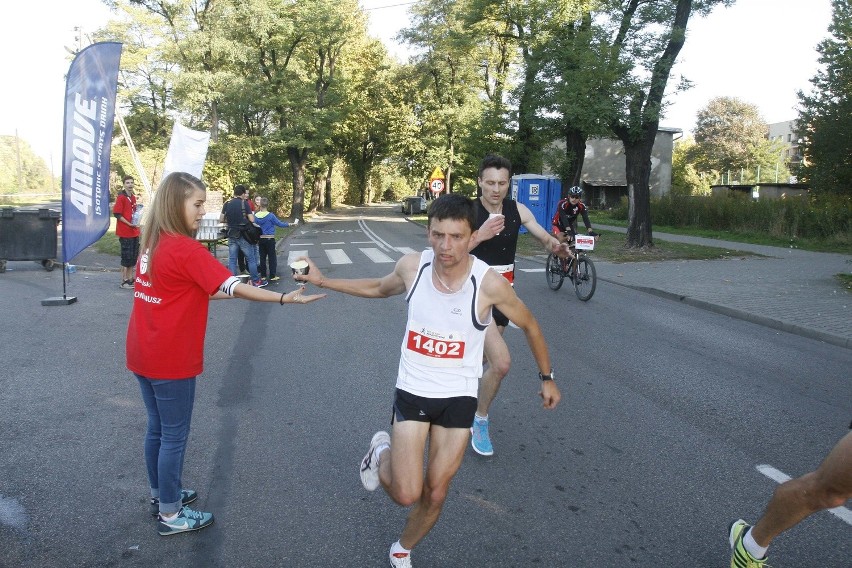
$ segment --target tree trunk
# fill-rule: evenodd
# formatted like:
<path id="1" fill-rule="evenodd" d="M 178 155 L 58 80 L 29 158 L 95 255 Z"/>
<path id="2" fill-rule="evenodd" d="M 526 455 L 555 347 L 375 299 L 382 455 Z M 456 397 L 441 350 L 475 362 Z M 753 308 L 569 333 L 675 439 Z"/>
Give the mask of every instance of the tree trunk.
<path id="1" fill-rule="evenodd" d="M 453 130 L 448 129 L 449 160 L 445 174 L 445 193 L 448 194 L 452 192 L 451 178 L 453 169 L 454 159 L 454 139 Z"/>
<path id="2" fill-rule="evenodd" d="M 579 186 L 581 182 L 582 171 L 584 162 L 587 136 L 583 132 L 576 128 L 566 127 L 565 132 L 566 156 L 566 166 L 564 182 L 562 186 L 562 197 L 565 197 L 569 188 L 573 186 Z"/>
<path id="3" fill-rule="evenodd" d="M 629 104 L 629 112 L 625 123 L 615 123 L 612 128 L 624 145 L 626 161 L 626 177 L 629 201 L 627 240 L 626 247 L 631 248 L 653 247 L 652 237 L 650 205 L 650 191 L 651 155 L 659 125 L 661 106 L 670 72 L 678 54 L 684 44 L 686 30 L 692 7 L 693 0 L 677 0 L 670 36 L 665 49 L 654 64 L 647 93 L 640 91 L 635 94 Z M 630 3 L 632 7 L 638 6 L 639 1 Z"/>
<path id="4" fill-rule="evenodd" d="M 211 118 L 210 138 L 211 142 L 215 144 L 218 140 L 219 128 L 219 121 L 218 102 L 214 99 L 211 103 Z"/>
<path id="5" fill-rule="evenodd" d="M 309 212 L 317 211 L 320 206 L 322 195 L 322 191 L 324 183 L 324 177 L 322 173 L 318 171 L 314 175 L 312 185 L 312 190 L 310 202 L 308 209 Z"/>
<path id="6" fill-rule="evenodd" d="M 304 207 L 304 192 L 305 170 L 308 154 L 308 150 L 303 148 L 287 147 L 287 153 L 291 166 L 293 181 L 293 195 L 291 217 L 303 221 Z"/>
<path id="7" fill-rule="evenodd" d="M 644 141 L 629 146 L 625 145 L 626 170 L 629 204 L 628 215 L 627 248 L 642 248 L 653 247 L 650 205 L 650 184 L 651 162 L 650 158 L 653 138 L 651 144 Z"/>
<path id="8" fill-rule="evenodd" d="M 332 203 L 332 177 L 334 161 L 333 159 L 329 161 L 328 169 L 325 180 L 325 198 L 323 204 L 323 209 L 331 209 L 333 204 Z"/>
<path id="9" fill-rule="evenodd" d="M 518 127 L 515 140 L 515 149 L 513 159 L 513 174 L 530 173 L 535 164 L 539 163 L 539 154 L 541 150 L 541 146 L 536 135 L 535 117 L 537 110 L 537 100 L 534 92 L 539 65 L 528 48 L 524 48 L 523 55 L 525 66 L 525 75 L 518 108 Z"/>

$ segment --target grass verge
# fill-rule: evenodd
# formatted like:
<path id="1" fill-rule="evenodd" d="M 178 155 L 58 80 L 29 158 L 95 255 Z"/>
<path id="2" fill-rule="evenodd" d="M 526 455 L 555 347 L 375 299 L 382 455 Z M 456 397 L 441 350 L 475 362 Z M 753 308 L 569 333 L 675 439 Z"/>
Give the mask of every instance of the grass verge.
<path id="1" fill-rule="evenodd" d="M 791 248 L 820 252 L 848 253 L 848 245 L 802 238 L 790 239 L 777 238 L 765 233 L 750 233 L 703 229 L 687 227 L 675 227 L 660 225 L 653 225 L 652 230 L 667 233 L 708 238 L 744 243 Z M 622 227 L 627 227 L 627 221 L 613 218 L 602 211 L 590 211 L 590 218 L 593 226 L 600 224 Z M 661 241 L 655 239 L 655 246 L 659 245 Z"/>
<path id="2" fill-rule="evenodd" d="M 591 255 L 592 259 L 619 263 L 636 262 L 647 262 L 677 260 L 714 260 L 730 258 L 741 258 L 751 256 L 761 256 L 752 253 L 705 246 L 663 241 L 657 240 L 653 248 L 648 250 L 629 250 L 624 248 L 626 238 L 624 234 L 607 231 L 595 231 L 601 234 L 596 243 L 595 248 Z M 518 246 L 518 254 L 526 256 L 542 255 L 546 254 L 540 242 L 529 234 L 524 234 L 519 237 Z"/>

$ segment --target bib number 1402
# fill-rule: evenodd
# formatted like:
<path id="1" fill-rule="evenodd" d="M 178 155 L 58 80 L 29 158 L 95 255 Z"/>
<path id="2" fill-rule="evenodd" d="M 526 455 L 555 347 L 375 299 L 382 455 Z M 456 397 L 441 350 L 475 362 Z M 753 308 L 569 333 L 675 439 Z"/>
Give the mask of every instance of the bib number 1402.
<path id="1" fill-rule="evenodd" d="M 430 338 L 410 330 L 406 347 L 410 350 L 425 356 L 439 358 L 462 358 L 464 354 L 464 343 L 459 341 L 453 341 Z"/>

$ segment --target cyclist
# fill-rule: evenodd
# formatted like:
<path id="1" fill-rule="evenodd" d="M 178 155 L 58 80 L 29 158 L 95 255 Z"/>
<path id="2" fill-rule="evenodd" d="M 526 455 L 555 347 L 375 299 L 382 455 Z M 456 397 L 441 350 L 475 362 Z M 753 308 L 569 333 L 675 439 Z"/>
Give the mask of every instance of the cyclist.
<path id="1" fill-rule="evenodd" d="M 552 220 L 552 229 L 554 236 L 562 242 L 569 242 L 573 241 L 576 234 L 576 222 L 578 215 L 582 215 L 583 221 L 590 235 L 594 235 L 586 207 L 581 200 L 583 190 L 577 186 L 573 186 L 568 191 L 568 197 L 561 200 L 559 202 Z"/>

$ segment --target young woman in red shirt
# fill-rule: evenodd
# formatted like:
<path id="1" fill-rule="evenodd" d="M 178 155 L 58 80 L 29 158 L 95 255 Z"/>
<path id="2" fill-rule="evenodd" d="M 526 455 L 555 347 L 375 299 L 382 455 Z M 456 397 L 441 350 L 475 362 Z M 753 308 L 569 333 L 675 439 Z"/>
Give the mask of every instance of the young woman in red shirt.
<path id="1" fill-rule="evenodd" d="M 159 534 L 166 535 L 202 529 L 213 522 L 213 514 L 194 510 L 186 506 L 197 498 L 197 492 L 183 487 L 181 477 L 194 400 L 196 376 L 202 372 L 204 343 L 209 301 L 215 299 L 239 298 L 280 304 L 313 302 L 325 295 L 305 295 L 303 286 L 289 293 L 278 293 L 243 284 L 194 237 L 205 211 L 206 188 L 200 180 L 186 173 L 178 172 L 168 175 L 162 182 L 153 201 L 151 213 L 143 230 L 134 291 L 134 301 L 128 327 L 126 348 L 127 366 L 137 377 L 148 416 L 144 450 L 151 495 L 150 501 L 151 513 L 157 516 Z"/>

